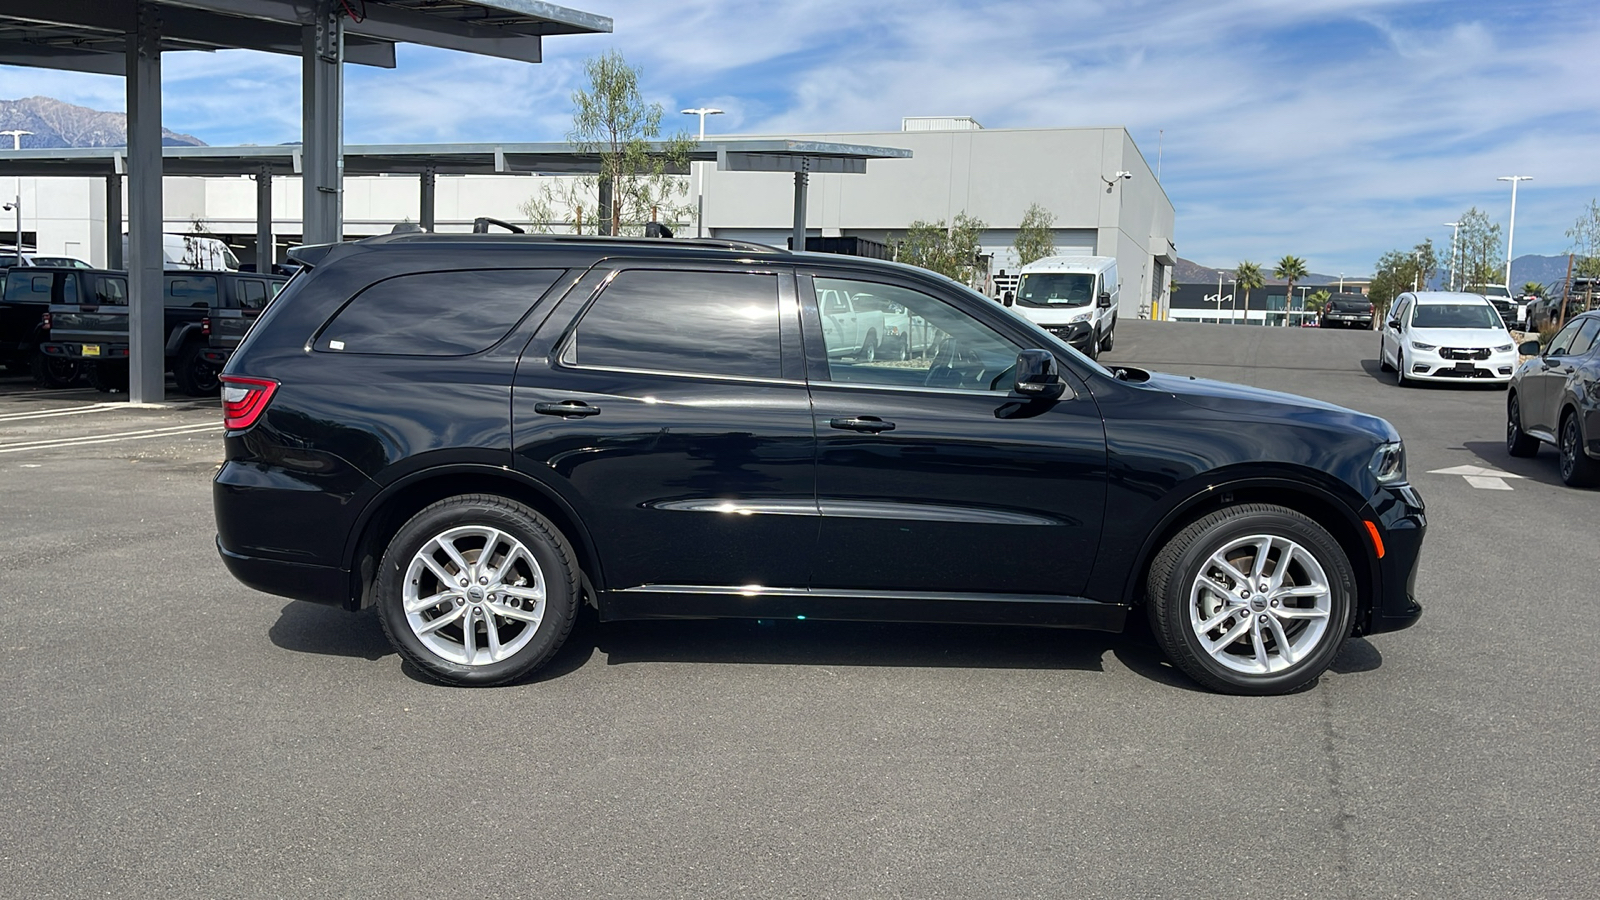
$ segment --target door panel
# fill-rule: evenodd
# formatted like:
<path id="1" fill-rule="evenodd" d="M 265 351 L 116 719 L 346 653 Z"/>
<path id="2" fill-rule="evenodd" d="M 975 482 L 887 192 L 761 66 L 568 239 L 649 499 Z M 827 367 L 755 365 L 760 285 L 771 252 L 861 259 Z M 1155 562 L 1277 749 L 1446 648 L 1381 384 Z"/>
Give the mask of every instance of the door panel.
<path id="1" fill-rule="evenodd" d="M 817 531 L 814 470 L 815 443 L 808 389 L 801 376 L 792 271 L 750 272 L 623 268 L 613 277 L 586 276 L 534 338 L 517 369 L 512 410 L 516 467 L 560 491 L 579 514 L 596 545 L 606 591 L 646 586 L 723 588 L 749 586 L 805 588 L 812 563 Z M 750 323 L 772 329 L 752 344 Z"/>
<path id="2" fill-rule="evenodd" d="M 1020 347 L 948 301 L 903 284 L 840 282 L 820 275 L 799 280 L 817 431 L 817 493 L 821 524 L 813 590 L 1075 595 L 1083 589 L 1094 561 L 1105 503 L 1106 453 L 1104 426 L 1092 397 L 1069 386 L 1060 402 L 1011 396 L 1008 369 Z M 902 307 L 928 331 L 927 349 L 902 361 L 848 362 L 833 355 L 815 307 L 818 292 L 829 289 L 860 290 Z"/>

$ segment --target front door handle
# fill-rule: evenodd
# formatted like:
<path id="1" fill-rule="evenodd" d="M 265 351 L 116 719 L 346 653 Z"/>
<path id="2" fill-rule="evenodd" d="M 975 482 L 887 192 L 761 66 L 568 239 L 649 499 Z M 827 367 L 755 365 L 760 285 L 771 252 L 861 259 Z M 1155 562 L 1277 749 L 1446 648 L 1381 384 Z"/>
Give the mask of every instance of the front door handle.
<path id="1" fill-rule="evenodd" d="M 559 403 L 553 402 L 539 402 L 535 404 L 534 409 L 536 413 L 546 415 L 559 416 L 565 418 L 580 418 L 598 415 L 602 411 L 599 407 L 587 405 L 581 401 L 564 401 Z"/>
<path id="2" fill-rule="evenodd" d="M 837 429 L 854 431 L 874 434 L 895 429 L 895 424 L 873 416 L 863 416 L 859 417 L 851 417 L 831 418 L 830 427 Z"/>

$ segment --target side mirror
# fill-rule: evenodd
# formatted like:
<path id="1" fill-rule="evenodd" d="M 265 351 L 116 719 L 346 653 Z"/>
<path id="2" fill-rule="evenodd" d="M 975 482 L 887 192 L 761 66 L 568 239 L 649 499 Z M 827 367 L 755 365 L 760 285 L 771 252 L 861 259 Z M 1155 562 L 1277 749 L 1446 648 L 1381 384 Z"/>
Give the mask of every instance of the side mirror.
<path id="1" fill-rule="evenodd" d="M 1099 294 L 1098 303 L 1098 307 L 1103 309 L 1111 307 L 1111 296 L 1109 292 L 1103 292 Z"/>
<path id="2" fill-rule="evenodd" d="M 1012 306 L 1015 301 L 1015 292 L 1008 290 L 1003 293 L 1002 303 L 1006 306 Z"/>
<path id="3" fill-rule="evenodd" d="M 1517 350 L 1520 355 L 1529 356 L 1535 356 L 1540 355 L 1540 343 L 1536 340 L 1530 340 L 1524 342 L 1518 346 Z"/>
<path id="4" fill-rule="evenodd" d="M 1056 399 L 1063 394 L 1066 386 L 1056 371 L 1056 359 L 1050 352 L 1040 349 L 1030 349 L 1019 352 L 1015 366 L 1015 391 L 1025 396 L 1047 399 Z"/>
<path id="5" fill-rule="evenodd" d="M 1398 319 L 1390 319 L 1387 324 L 1390 329 L 1399 330 L 1401 326 Z"/>

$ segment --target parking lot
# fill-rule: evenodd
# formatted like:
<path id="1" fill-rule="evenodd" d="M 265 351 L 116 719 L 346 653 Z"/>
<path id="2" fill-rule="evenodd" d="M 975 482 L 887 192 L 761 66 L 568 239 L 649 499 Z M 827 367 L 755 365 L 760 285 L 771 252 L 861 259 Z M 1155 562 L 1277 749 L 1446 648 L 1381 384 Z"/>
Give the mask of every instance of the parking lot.
<path id="1" fill-rule="evenodd" d="M 91 391 L 36 391 L 25 378 L 0 378 L 0 492 L 5 509 L 0 578 L 0 747 L 0 897 L 168 896 L 797 897 L 1575 897 L 1600 884 L 1600 617 L 1593 615 L 1600 554 L 1594 535 L 1597 494 L 1560 485 L 1552 448 L 1525 460 L 1504 453 L 1504 392 L 1467 384 L 1402 389 L 1378 370 L 1376 333 L 1122 321 L 1108 364 L 1131 364 L 1304 394 L 1387 417 L 1407 440 L 1411 478 L 1429 504 L 1430 528 L 1416 590 L 1427 612 L 1412 630 L 1353 641 L 1315 688 L 1281 698 L 1205 694 L 1167 666 L 1148 636 L 962 626 L 871 625 L 802 621 L 579 624 L 566 648 L 531 681 L 499 689 L 439 688 L 399 662 L 374 618 L 253 593 L 225 573 L 214 547 L 209 478 L 220 458 L 220 416 L 215 399 L 134 409 Z"/>

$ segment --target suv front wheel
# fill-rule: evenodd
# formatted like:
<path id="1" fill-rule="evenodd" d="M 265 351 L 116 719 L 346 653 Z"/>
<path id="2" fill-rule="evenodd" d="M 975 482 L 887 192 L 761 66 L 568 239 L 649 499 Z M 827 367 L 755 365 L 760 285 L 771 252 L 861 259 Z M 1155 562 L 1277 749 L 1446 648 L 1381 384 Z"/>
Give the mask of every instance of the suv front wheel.
<path id="1" fill-rule="evenodd" d="M 1198 683 L 1226 693 L 1261 695 L 1288 693 L 1310 684 L 1330 666 L 1351 629 L 1356 595 L 1353 569 L 1338 542 L 1314 521 L 1294 510 L 1262 503 L 1228 507 L 1195 521 L 1170 540 L 1152 562 L 1147 583 L 1150 624 L 1171 661 Z"/>
<path id="2" fill-rule="evenodd" d="M 388 638 L 401 655 L 432 677 L 450 684 L 483 686 L 509 682 L 533 671 L 555 654 L 571 632 L 579 597 L 577 569 L 571 545 L 549 521 L 522 504 L 492 495 L 472 494 L 443 499 L 423 509 L 400 528 L 384 552 L 375 589 L 380 620 Z"/>

